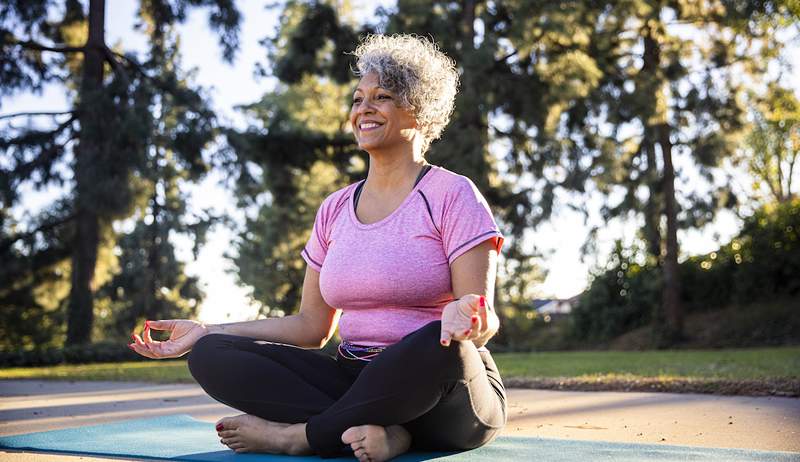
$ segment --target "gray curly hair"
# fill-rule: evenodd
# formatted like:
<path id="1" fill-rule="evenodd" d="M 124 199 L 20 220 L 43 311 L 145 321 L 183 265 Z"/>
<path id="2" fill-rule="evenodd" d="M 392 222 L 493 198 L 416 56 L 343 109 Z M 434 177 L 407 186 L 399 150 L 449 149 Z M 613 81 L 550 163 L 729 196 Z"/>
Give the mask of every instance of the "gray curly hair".
<path id="1" fill-rule="evenodd" d="M 459 78 L 455 61 L 440 51 L 436 44 L 427 38 L 408 34 L 399 34 L 389 35 L 371 34 L 366 37 L 353 53 L 357 58 L 355 74 L 361 77 L 373 71 L 377 74 L 380 86 L 398 95 L 400 106 L 408 108 L 414 115 L 423 138 L 422 152 L 426 153 L 432 141 L 439 138 L 443 130 L 450 120 L 459 83 Z"/>

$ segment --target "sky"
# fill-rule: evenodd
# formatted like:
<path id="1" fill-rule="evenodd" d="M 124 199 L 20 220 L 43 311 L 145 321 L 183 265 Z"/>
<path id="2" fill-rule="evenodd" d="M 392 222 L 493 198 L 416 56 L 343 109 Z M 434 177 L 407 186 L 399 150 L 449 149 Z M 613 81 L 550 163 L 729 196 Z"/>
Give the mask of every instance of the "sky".
<path id="1" fill-rule="evenodd" d="M 257 42 L 275 31 L 279 10 L 266 10 L 263 5 L 270 2 L 240 0 L 236 2 L 242 13 L 243 21 L 240 33 L 240 47 L 233 64 L 224 63 L 216 36 L 208 30 L 206 10 L 192 10 L 187 22 L 179 27 L 183 69 L 196 68 L 195 82 L 208 89 L 215 109 L 224 123 L 244 128 L 244 118 L 234 109 L 236 105 L 254 102 L 274 87 L 274 80 L 254 77 L 253 70 L 256 62 L 265 62 L 264 49 Z M 635 237 L 639 222 L 614 222 L 603 225 L 595 243 L 601 252 L 583 261 L 580 252 L 591 224 L 599 222 L 600 197 L 585 200 L 585 209 L 589 211 L 590 219 L 586 224 L 581 213 L 563 208 L 556 213 L 553 219 L 528 233 L 526 244 L 537 248 L 545 256 L 540 261 L 549 273 L 545 281 L 534 289 L 537 298 L 569 298 L 587 288 L 592 268 L 604 261 L 616 238 L 630 243 Z M 210 235 L 197 260 L 192 260 L 189 241 L 178 241 L 179 257 L 187 262 L 187 272 L 198 276 L 207 296 L 200 308 L 199 317 L 203 322 L 217 323 L 251 319 L 257 314 L 257 307 L 248 301 L 248 289 L 236 285 L 233 264 L 222 256 L 230 250 L 234 236 L 230 230 L 218 227 Z M 144 37 L 133 30 L 137 0 L 116 0 L 107 4 L 107 43 L 112 46 L 118 44 L 125 50 L 144 50 L 146 43 Z M 740 224 L 730 212 L 720 213 L 714 224 L 704 229 L 678 233 L 682 254 L 689 255 L 711 252 L 738 232 Z M 220 186 L 220 173 L 212 173 L 202 183 L 187 188 L 191 195 L 190 205 L 196 209 L 208 208 L 242 222 L 245 212 L 236 208 L 230 192 Z M 60 86 L 50 86 L 40 95 L 20 95 L 4 98 L 0 114 L 34 110 L 57 110 L 67 108 L 67 100 Z M 23 192 L 24 205 L 16 211 L 17 216 L 24 210 L 36 210 L 52 200 L 55 191 L 33 191 L 29 189 Z M 394 3 L 386 0 L 379 1 L 354 1 L 356 15 L 370 15 L 379 4 L 390 5 Z M 786 54 L 792 63 L 800 63 L 800 49 L 795 45 Z M 800 82 L 795 82 L 796 87 L 800 92 Z"/>

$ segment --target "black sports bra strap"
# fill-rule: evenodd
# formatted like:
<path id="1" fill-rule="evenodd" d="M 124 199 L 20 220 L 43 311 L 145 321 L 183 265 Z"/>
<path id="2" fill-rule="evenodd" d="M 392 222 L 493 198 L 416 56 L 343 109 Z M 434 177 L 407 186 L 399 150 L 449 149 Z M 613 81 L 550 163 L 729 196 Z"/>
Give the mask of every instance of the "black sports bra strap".
<path id="1" fill-rule="evenodd" d="M 354 208 L 357 208 L 358 202 L 366 180 L 363 180 L 358 184 L 354 193 Z M 423 168 L 418 175 L 412 188 L 416 186 L 421 180 L 431 169 L 433 165 L 426 164 Z"/>

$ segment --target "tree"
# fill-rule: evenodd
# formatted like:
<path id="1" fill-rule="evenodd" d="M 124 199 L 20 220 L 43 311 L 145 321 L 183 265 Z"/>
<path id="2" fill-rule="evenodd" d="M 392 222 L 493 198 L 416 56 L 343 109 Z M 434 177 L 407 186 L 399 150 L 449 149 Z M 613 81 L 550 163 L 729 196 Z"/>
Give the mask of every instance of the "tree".
<path id="1" fill-rule="evenodd" d="M 800 156 L 800 103 L 792 90 L 771 84 L 766 95 L 760 103 L 759 108 L 752 111 L 752 125 L 745 138 L 744 147 L 738 151 L 734 163 L 744 166 L 753 180 L 753 189 L 759 202 L 775 201 L 781 203 L 790 202 L 796 195 L 796 164 Z M 765 198 L 761 192 L 764 188 L 767 192 Z"/>
<path id="2" fill-rule="evenodd" d="M 60 248 L 69 248 L 70 287 L 67 305 L 67 344 L 90 342 L 94 317 L 94 291 L 108 275 L 97 274 L 99 249 L 113 246 L 112 221 L 130 216 L 142 191 L 136 177 L 146 177 L 148 153 L 155 146 L 168 146 L 175 154 L 176 164 L 197 173 L 206 168 L 201 153 L 213 123 L 213 114 L 206 109 L 201 95 L 181 81 L 168 56 L 176 45 L 168 33 L 170 27 L 185 20 L 189 7 L 209 7 L 211 27 L 218 31 L 226 59 L 231 60 L 238 43 L 239 12 L 229 0 L 143 1 L 138 11 L 151 45 L 147 61 L 141 62 L 133 55 L 112 50 L 105 42 L 105 0 L 90 0 L 86 6 L 78 0 L 59 2 L 39 0 L 5 3 L 0 9 L 0 34 L 2 38 L 2 94 L 24 91 L 39 91 L 48 83 L 63 82 L 69 91 L 73 108 L 56 114 L 46 114 L 57 122 L 46 128 L 17 128 L 10 124 L 5 129 L 2 147 L 10 161 L 1 166 L 3 210 L 18 204 L 18 187 L 27 182 L 39 188 L 54 184 L 64 186 L 66 191 L 52 219 L 27 232 L 17 233 L 2 229 L 11 243 L 26 235 L 43 233 L 45 229 L 70 227 L 69 244 L 61 241 Z M 161 96 L 176 99 L 176 113 L 164 117 L 177 117 L 178 124 L 169 137 L 160 137 L 159 117 L 153 117 L 161 102 Z M 56 261 L 55 247 L 45 247 L 23 255 L 23 259 L 36 264 L 32 272 L 44 269 Z M 39 117 L 43 114 L 13 114 L 4 117 L 13 119 Z M 45 253 L 50 257 L 45 262 L 37 257 Z M 22 274 L 13 283 L 27 276 Z"/>
<path id="3" fill-rule="evenodd" d="M 261 100 L 241 108 L 251 119 L 252 127 L 242 132 L 228 129 L 227 138 L 234 155 L 229 165 L 235 178 L 239 205 L 251 211 L 231 255 L 238 269 L 237 276 L 242 284 L 253 288 L 253 298 L 262 304 L 262 315 L 292 312 L 299 308 L 305 264 L 300 255 L 312 227 L 316 210 L 327 195 L 365 173 L 366 155 L 358 151 L 347 129 L 348 102 L 354 82 L 349 66 L 343 61 L 345 51 L 353 50 L 357 42 L 356 26 L 348 18 L 348 6 L 346 2 L 336 9 L 327 2 L 289 2 L 284 6 L 280 28 L 274 36 L 264 40 L 271 65 L 269 74 L 281 80 L 275 92 L 264 95 Z"/>
<path id="4" fill-rule="evenodd" d="M 643 219 L 642 233 L 651 259 L 660 265 L 662 282 L 661 331 L 663 344 L 668 344 L 681 337 L 684 312 L 681 302 L 678 269 L 679 246 L 677 235 L 679 229 L 700 226 L 711 221 L 717 208 L 735 204 L 728 187 L 714 185 L 713 176 L 723 159 L 732 155 L 745 127 L 743 96 L 750 79 L 759 79 L 765 72 L 767 63 L 778 54 L 781 45 L 776 39 L 776 32 L 793 13 L 781 2 L 701 2 L 635 1 L 602 3 L 595 9 L 596 27 L 591 31 L 584 49 L 602 76 L 585 96 L 575 99 L 561 115 L 560 138 L 566 140 L 563 158 L 577 148 L 583 152 L 577 165 L 608 199 L 604 214 L 605 218 L 634 216 Z M 677 157 L 688 167 L 682 172 L 674 166 Z M 699 187 L 703 179 L 708 180 L 705 188 Z"/>

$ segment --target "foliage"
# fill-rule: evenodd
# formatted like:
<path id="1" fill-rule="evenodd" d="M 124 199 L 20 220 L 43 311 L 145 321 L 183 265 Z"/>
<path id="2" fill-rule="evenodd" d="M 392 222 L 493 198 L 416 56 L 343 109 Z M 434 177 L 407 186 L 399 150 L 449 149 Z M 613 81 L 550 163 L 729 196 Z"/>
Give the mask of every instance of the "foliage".
<path id="1" fill-rule="evenodd" d="M 88 345 L 26 349 L 19 349 L 0 351 L 0 367 L 25 367 L 48 366 L 63 364 L 79 364 L 117 362 L 140 360 L 145 358 L 131 351 L 126 344 L 118 342 L 101 341 Z"/>
<path id="2" fill-rule="evenodd" d="M 143 1 L 139 8 L 140 30 L 149 38 L 149 48 L 143 58 L 111 49 L 105 43 L 105 5 L 101 2 L 51 1 L 7 2 L 0 7 L 0 62 L 3 94 L 41 90 L 46 83 L 64 83 L 71 107 L 60 113 L 11 114 L 3 117 L 0 172 L 0 210 L 4 211 L 0 229 L 0 254 L 5 264 L 0 273 L 0 300 L 3 341 L 16 347 L 61 343 L 65 319 L 67 344 L 88 343 L 94 328 L 94 293 L 119 269 L 114 250 L 117 238 L 112 222 L 129 218 L 154 196 L 151 205 L 164 198 L 159 192 L 164 157 L 169 156 L 172 168 L 179 171 L 166 181 L 199 179 L 209 168 L 201 153 L 217 133 L 215 120 L 200 89 L 192 88 L 181 71 L 173 26 L 184 21 L 190 7 L 208 7 L 211 27 L 220 33 L 225 56 L 230 59 L 237 45 L 239 13 L 230 1 Z M 20 205 L 20 192 L 30 189 L 58 191 L 60 197 L 38 214 L 25 216 L 19 223 L 10 221 L 11 211 Z M 188 297 L 197 296 L 197 289 L 187 290 Z M 169 224 L 178 232 L 186 230 L 175 228 L 176 215 Z M 156 259 L 175 259 L 170 255 L 158 255 Z M 11 123 L 20 119 L 29 121 L 25 125 Z M 158 250 L 173 252 L 166 244 Z M 138 217 L 157 216 L 162 215 L 141 213 Z M 182 214 L 184 210 L 172 209 L 171 213 Z M 177 283 L 164 286 L 172 291 Z M 182 270 L 172 264 L 170 271 Z"/>
<path id="3" fill-rule="evenodd" d="M 734 165 L 743 165 L 753 181 L 752 194 L 755 200 L 763 204 L 773 201 L 783 202 L 796 197 L 798 169 L 795 168 L 800 156 L 800 103 L 792 90 L 773 83 L 769 86 L 766 96 L 757 100 L 758 106 L 752 112 L 753 123 L 745 139 L 744 147 L 739 149 L 734 160 Z"/>
<path id="4" fill-rule="evenodd" d="M 726 245 L 706 255 L 691 257 L 682 262 L 680 267 L 682 299 L 691 313 L 723 308 L 730 305 L 743 306 L 767 303 L 785 298 L 796 299 L 800 294 L 800 281 L 796 276 L 800 271 L 800 198 L 782 203 L 765 206 L 746 220 L 740 233 Z M 596 274 L 588 291 L 582 296 L 574 314 L 572 334 L 575 338 L 597 341 L 604 341 L 637 327 L 660 322 L 654 309 L 658 303 L 659 282 L 657 269 L 652 265 L 636 263 L 635 249 L 623 249 L 619 243 L 606 268 Z M 769 318 L 769 311 L 753 313 L 758 318 Z M 797 319 L 800 315 L 796 307 L 789 316 Z M 767 321 L 762 319 L 761 326 L 767 328 Z M 783 331 L 777 325 L 773 332 Z"/>
<path id="5" fill-rule="evenodd" d="M 227 165 L 234 179 L 239 204 L 250 212 L 230 256 L 236 265 L 239 283 L 253 288 L 253 298 L 262 304 L 261 315 L 291 313 L 298 309 L 306 265 L 300 255 L 310 233 L 316 211 L 326 196 L 363 175 L 366 168 L 365 155 L 357 150 L 348 128 L 348 103 L 354 82 L 348 66 L 344 64 L 342 51 L 354 49 L 357 41 L 357 31 L 352 23 L 339 19 L 347 16 L 347 3 L 336 10 L 326 2 L 289 2 L 285 4 L 280 27 L 275 36 L 264 41 L 273 64 L 271 73 L 282 81 L 275 91 L 264 95 L 260 101 L 239 108 L 251 118 L 251 127 L 245 131 L 227 130 L 228 145 L 235 155 Z"/>
<path id="6" fill-rule="evenodd" d="M 635 247 L 627 250 L 618 240 L 605 268 L 594 275 L 590 288 L 582 295 L 573 311 L 572 337 L 585 342 L 596 342 L 609 339 L 635 328 L 651 322 L 660 303 L 660 277 L 658 269 L 653 265 L 647 265 L 642 262 L 642 251 Z"/>

